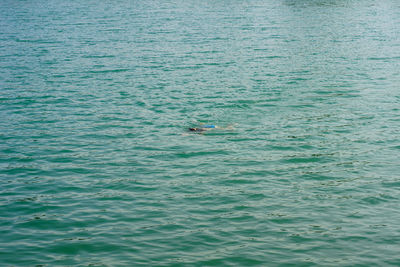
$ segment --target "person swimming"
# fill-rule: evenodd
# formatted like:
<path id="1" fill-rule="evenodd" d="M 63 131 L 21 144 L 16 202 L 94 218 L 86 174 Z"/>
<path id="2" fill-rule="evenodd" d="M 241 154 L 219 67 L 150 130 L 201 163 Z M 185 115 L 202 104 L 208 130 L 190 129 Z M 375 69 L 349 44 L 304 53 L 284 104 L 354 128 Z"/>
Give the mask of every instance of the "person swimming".
<path id="1" fill-rule="evenodd" d="M 196 132 L 200 133 L 211 129 L 219 128 L 218 126 L 214 125 L 201 125 L 201 127 L 197 127 L 189 128 L 187 129 L 192 132 Z"/>
<path id="2" fill-rule="evenodd" d="M 203 134 L 207 132 L 208 131 L 217 129 L 220 130 L 227 130 L 229 131 L 234 130 L 237 123 L 231 124 L 225 127 L 221 127 L 216 125 L 210 124 L 206 124 L 200 123 L 198 126 L 194 127 L 187 128 L 189 132 L 194 133 Z"/>

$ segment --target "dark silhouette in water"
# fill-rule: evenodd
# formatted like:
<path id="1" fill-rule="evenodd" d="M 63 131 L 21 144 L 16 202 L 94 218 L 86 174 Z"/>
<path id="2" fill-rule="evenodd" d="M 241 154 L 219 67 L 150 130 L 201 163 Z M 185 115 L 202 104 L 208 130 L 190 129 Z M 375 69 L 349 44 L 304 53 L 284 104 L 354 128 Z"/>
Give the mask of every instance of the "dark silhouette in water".
<path id="1" fill-rule="evenodd" d="M 201 132 L 205 130 L 201 128 L 200 128 L 190 128 L 187 130 L 194 132 Z"/>
<path id="2" fill-rule="evenodd" d="M 198 133 L 203 133 L 210 130 L 215 129 L 229 130 L 233 130 L 233 125 L 229 125 L 228 127 L 220 127 L 216 125 L 201 125 L 198 127 L 192 127 L 187 129 L 191 132 Z"/>
<path id="3" fill-rule="evenodd" d="M 192 132 L 196 132 L 200 133 L 211 129 L 219 128 L 218 126 L 214 125 L 202 125 L 201 127 L 197 127 L 189 128 L 188 130 Z"/>

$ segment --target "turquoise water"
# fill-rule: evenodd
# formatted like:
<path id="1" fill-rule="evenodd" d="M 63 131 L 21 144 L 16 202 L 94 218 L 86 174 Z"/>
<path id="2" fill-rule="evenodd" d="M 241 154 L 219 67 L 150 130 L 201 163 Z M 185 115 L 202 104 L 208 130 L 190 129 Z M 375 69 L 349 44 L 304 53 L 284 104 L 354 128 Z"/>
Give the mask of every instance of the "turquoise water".
<path id="1" fill-rule="evenodd" d="M 400 266 L 400 139 L 400 3 L 394 0 L 247 0 L 195 1 L 191 0 L 49 1 L 19 1 L 3 0 L 0 6 L 0 266 L 300 266 Z M 201 134 L 190 133 L 187 129 L 203 123 L 218 125 L 229 129 L 213 129 Z"/>

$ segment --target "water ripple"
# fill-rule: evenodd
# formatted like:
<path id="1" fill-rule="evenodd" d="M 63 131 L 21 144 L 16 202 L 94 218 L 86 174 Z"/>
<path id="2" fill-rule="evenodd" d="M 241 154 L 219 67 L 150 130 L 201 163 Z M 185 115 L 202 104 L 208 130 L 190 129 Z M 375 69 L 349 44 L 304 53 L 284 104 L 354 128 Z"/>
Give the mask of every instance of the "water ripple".
<path id="1" fill-rule="evenodd" d="M 0 11 L 0 147 L 0 265 L 9 266 L 41 265 L 146 266 L 260 266 L 316 265 L 339 266 L 357 265 L 398 266 L 399 222 L 398 136 L 399 32 L 395 26 L 399 24 L 399 6 L 393 0 L 371 4 L 364 1 L 296 1 L 292 0 L 243 2 L 211 1 L 119 1 L 111 3 L 88 1 L 3 1 Z M 213 123 L 221 128 L 193 135 L 187 128 Z"/>

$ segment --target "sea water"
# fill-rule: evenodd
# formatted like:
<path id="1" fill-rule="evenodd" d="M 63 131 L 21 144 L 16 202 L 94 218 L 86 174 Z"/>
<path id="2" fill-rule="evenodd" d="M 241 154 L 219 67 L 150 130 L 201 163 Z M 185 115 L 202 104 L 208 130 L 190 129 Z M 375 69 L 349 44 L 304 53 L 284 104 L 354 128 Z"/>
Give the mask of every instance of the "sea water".
<path id="1" fill-rule="evenodd" d="M 0 266 L 188 266 L 400 266 L 400 4 L 395 0 L 204 0 L 151 0 L 85 1 L 3 0 L 0 4 Z M 221 127 L 198 133 L 191 133 L 188 129 L 204 124 Z"/>

